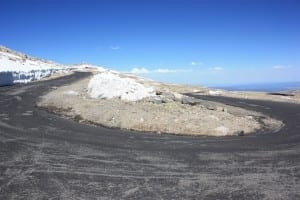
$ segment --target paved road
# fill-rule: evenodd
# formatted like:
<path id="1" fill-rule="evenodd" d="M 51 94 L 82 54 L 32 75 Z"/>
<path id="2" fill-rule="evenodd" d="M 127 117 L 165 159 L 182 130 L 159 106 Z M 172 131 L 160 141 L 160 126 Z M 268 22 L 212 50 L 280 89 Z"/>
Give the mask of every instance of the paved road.
<path id="1" fill-rule="evenodd" d="M 271 134 L 255 134 L 250 136 L 217 138 L 211 137 L 191 137 L 134 133 L 79 124 L 75 122 L 38 109 L 34 106 L 37 97 L 53 87 L 71 82 L 87 75 L 82 72 L 62 79 L 39 82 L 22 86 L 0 87 L 0 199 L 122 199 L 295 199 L 300 199 L 300 106 L 291 104 L 270 102 L 231 99 L 215 97 L 212 99 L 230 104 L 262 111 L 285 121 L 286 125 L 280 132 Z"/>

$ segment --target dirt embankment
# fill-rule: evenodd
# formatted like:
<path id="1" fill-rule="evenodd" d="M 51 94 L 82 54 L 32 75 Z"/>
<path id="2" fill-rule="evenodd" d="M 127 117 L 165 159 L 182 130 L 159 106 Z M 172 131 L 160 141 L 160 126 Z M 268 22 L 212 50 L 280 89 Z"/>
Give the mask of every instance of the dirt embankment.
<path id="1" fill-rule="evenodd" d="M 259 113 L 225 105 L 218 103 L 193 99 L 180 95 L 179 92 L 191 92 L 202 89 L 198 87 L 193 88 L 185 86 L 147 82 L 147 84 L 151 84 L 157 91 L 157 97 L 134 102 L 122 101 L 119 99 L 93 99 L 88 95 L 87 88 L 90 78 L 86 78 L 70 85 L 57 88 L 53 88 L 53 90 L 40 98 L 37 104 L 38 106 L 77 120 L 81 122 L 87 122 L 97 124 L 108 127 L 159 133 L 167 133 L 185 135 L 206 135 L 213 136 L 242 135 L 251 133 L 259 130 L 270 131 L 279 129 L 283 124 L 279 121 Z"/>

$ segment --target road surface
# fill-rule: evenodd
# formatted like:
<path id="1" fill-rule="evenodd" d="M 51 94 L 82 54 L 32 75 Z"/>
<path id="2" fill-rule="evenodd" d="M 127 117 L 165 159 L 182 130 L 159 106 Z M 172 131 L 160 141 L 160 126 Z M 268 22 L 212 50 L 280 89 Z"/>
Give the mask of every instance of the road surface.
<path id="1" fill-rule="evenodd" d="M 131 199 L 271 199 L 300 199 L 300 106 L 296 104 L 243 100 L 215 97 L 199 97 L 257 110 L 284 121 L 285 127 L 277 133 L 263 134 L 257 133 L 249 136 L 219 137 L 198 137 L 150 134 L 129 132 L 86 125 L 78 123 L 36 108 L 35 103 L 38 97 L 54 87 L 69 83 L 88 75 L 83 73 L 77 73 L 73 75 L 55 80 L 33 83 L 21 86 L 0 87 L 0 199 Z"/>

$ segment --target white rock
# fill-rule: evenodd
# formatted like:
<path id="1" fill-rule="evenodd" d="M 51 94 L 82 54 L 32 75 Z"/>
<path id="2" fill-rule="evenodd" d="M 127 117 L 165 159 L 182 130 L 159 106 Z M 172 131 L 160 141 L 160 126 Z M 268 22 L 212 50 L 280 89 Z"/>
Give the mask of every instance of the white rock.
<path id="1" fill-rule="evenodd" d="M 183 96 L 185 96 L 179 93 L 175 92 L 173 94 L 175 98 L 177 101 L 181 101 Z"/>

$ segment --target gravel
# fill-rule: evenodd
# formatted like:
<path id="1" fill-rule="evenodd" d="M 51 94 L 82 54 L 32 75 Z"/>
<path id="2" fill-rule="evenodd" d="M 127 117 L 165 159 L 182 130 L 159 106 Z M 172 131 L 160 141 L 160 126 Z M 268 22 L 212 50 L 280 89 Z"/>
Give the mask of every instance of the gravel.
<path id="1" fill-rule="evenodd" d="M 71 118 L 84 123 L 90 123 L 112 128 L 116 128 L 132 130 L 144 132 L 164 133 L 184 135 L 197 135 L 220 136 L 234 135 L 243 136 L 257 131 L 263 128 L 264 131 L 270 131 L 275 130 L 282 126 L 282 122 L 276 120 L 257 112 L 247 110 L 218 103 L 192 98 L 179 94 L 195 88 L 184 86 L 163 84 L 152 81 L 152 85 L 156 90 L 156 96 L 142 99 L 143 100 L 131 102 L 129 101 L 124 101 L 119 98 L 105 99 L 92 99 L 88 94 L 88 85 L 90 77 L 72 84 L 53 89 L 51 92 L 41 97 L 37 104 L 39 106 Z"/>

